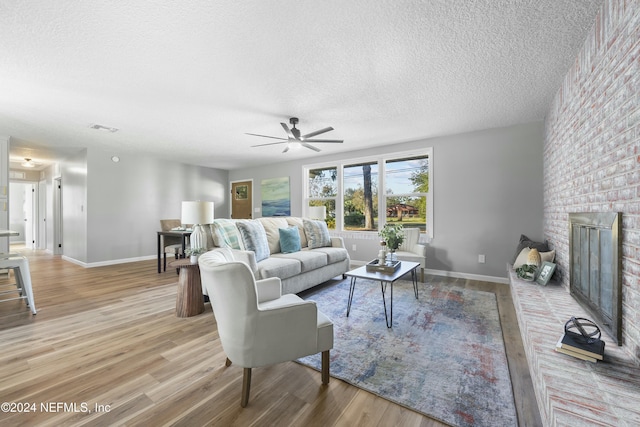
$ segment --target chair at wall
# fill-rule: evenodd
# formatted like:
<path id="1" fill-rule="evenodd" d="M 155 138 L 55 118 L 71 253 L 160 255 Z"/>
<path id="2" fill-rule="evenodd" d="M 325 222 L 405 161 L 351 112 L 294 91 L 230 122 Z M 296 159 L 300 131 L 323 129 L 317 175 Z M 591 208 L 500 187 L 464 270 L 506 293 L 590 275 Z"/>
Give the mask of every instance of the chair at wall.
<path id="1" fill-rule="evenodd" d="M 227 248 L 217 248 L 200 256 L 198 261 L 202 284 L 210 297 L 220 339 L 223 349 L 227 356 L 226 367 L 233 363 L 244 368 L 241 406 L 246 407 L 249 399 L 252 368 L 275 364 L 322 352 L 321 376 L 323 385 L 329 383 L 329 352 L 333 345 L 333 323 L 317 309 L 315 302 L 303 300 L 294 294 L 281 295 L 281 280 L 276 277 L 256 281 L 248 265 L 234 259 L 232 251 Z"/>
<path id="2" fill-rule="evenodd" d="M 182 252 L 182 242 L 180 237 L 162 236 L 163 242 L 162 244 L 164 249 L 163 258 L 163 271 L 166 271 L 167 258 L 167 254 L 171 255 L 176 259 L 183 255 Z M 163 220 L 160 220 L 161 226 L 161 231 L 168 231 L 174 228 L 182 226 L 181 225 L 180 219 L 167 219 Z"/>
<path id="3" fill-rule="evenodd" d="M 4 302 L 19 299 L 25 299 L 27 304 L 34 316 L 36 313 L 35 303 L 32 288 L 31 278 L 28 260 L 26 257 L 15 254 L 2 254 L 0 257 L 0 269 L 13 269 L 16 281 L 16 289 L 4 290 L 0 291 L 0 295 L 6 295 L 10 297 L 1 299 L 0 302 Z M 10 295 L 18 292 L 18 297 L 11 297 Z"/>
<path id="4" fill-rule="evenodd" d="M 403 230 L 404 238 L 403 242 L 395 253 L 398 260 L 403 261 L 417 262 L 420 263 L 421 269 L 421 281 L 424 282 L 424 271 L 426 267 L 426 246 L 418 243 L 420 236 L 420 230 L 417 228 L 404 227 Z"/>

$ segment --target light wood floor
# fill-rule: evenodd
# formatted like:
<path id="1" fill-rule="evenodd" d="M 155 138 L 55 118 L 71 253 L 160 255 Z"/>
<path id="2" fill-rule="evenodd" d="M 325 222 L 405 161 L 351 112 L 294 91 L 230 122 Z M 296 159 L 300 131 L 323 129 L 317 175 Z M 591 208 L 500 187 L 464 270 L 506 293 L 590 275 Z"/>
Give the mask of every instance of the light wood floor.
<path id="1" fill-rule="evenodd" d="M 0 411 L 0 425 L 32 425 L 45 426 L 78 425 L 105 426 L 109 425 L 254 426 L 438 426 L 442 424 L 333 378 L 328 386 L 323 386 L 318 372 L 293 362 L 254 370 L 250 402 L 246 409 L 239 406 L 243 369 L 233 366 L 226 368 L 210 305 L 206 304 L 206 313 L 190 318 L 178 318 L 174 315 L 177 277 L 174 271 L 157 274 L 155 260 L 86 269 L 45 253 L 24 250 L 29 258 L 38 315 L 32 316 L 22 300 L 0 303 L 0 402 L 35 405 L 28 408 L 32 412 L 10 413 Z M 428 276 L 426 281 L 444 281 L 452 285 L 495 292 L 497 296 L 519 418 L 521 426 L 539 426 L 540 421 L 508 285 Z M 0 285 L 13 282 L 4 275 L 0 279 Z"/>

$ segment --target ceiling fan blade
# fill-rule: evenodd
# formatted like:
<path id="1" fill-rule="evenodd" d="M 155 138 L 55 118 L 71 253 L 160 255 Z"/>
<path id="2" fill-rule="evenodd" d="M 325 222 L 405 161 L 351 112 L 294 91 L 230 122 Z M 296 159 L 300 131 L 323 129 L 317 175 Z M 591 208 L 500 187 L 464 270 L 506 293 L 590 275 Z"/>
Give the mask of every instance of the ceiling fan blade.
<path id="1" fill-rule="evenodd" d="M 333 129 L 332 127 L 328 127 L 326 128 L 312 132 L 308 134 L 301 136 L 301 139 L 305 139 L 324 133 L 334 130 Z"/>
<path id="2" fill-rule="evenodd" d="M 276 139 L 284 141 L 287 141 L 287 139 L 279 137 L 268 136 L 266 135 L 257 134 L 249 133 L 244 133 L 247 135 L 262 137 Z"/>
<path id="3" fill-rule="evenodd" d="M 268 143 L 256 145 L 250 146 L 253 147 L 258 147 L 262 146 L 275 145 L 285 143 L 287 143 L 286 139 L 285 141 L 270 143 Z"/>
<path id="4" fill-rule="evenodd" d="M 305 142 L 301 142 L 301 145 L 312 150 L 317 151 L 315 152 L 319 152 L 321 151 L 320 149 L 309 144 Z"/>
<path id="5" fill-rule="evenodd" d="M 286 124 L 281 122 L 282 123 L 280 123 L 283 128 L 287 134 L 290 140 L 291 139 L 295 139 L 295 137 L 291 130 L 289 128 Z"/>
<path id="6" fill-rule="evenodd" d="M 343 140 L 338 140 L 320 139 L 307 139 L 309 140 L 305 140 L 305 142 L 314 143 L 343 143 Z"/>

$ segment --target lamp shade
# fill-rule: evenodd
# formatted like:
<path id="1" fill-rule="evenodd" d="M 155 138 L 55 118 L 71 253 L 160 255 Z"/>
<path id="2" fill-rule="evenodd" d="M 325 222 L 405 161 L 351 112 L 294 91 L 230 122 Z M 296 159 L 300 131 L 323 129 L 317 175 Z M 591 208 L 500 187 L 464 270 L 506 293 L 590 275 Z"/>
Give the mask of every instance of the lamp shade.
<path id="1" fill-rule="evenodd" d="M 326 207 L 324 206 L 309 206 L 308 209 L 308 215 L 310 219 L 321 220 L 325 220 L 326 216 Z"/>
<path id="2" fill-rule="evenodd" d="M 214 220 L 214 206 L 213 202 L 199 201 L 182 201 L 181 224 L 211 224 Z"/>

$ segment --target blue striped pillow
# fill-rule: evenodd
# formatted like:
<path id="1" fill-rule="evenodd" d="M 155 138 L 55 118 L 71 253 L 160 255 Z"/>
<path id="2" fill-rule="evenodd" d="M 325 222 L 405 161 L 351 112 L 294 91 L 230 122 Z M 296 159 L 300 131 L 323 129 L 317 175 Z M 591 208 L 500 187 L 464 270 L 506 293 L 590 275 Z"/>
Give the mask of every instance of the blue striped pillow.
<path id="1" fill-rule="evenodd" d="M 213 233 L 214 244 L 218 247 L 226 247 L 234 249 L 242 249 L 241 245 L 239 232 L 234 220 L 228 219 L 215 219 L 211 225 Z"/>
<path id="2" fill-rule="evenodd" d="M 326 222 L 321 220 L 313 220 L 303 219 L 303 225 L 307 239 L 308 239 L 308 245 L 310 249 L 331 246 L 331 240 Z"/>
<path id="3" fill-rule="evenodd" d="M 256 220 L 244 220 L 237 222 L 237 227 L 240 233 L 244 246 L 245 250 L 254 251 L 256 260 L 258 262 L 269 257 L 270 251 L 265 230 L 262 224 Z"/>

